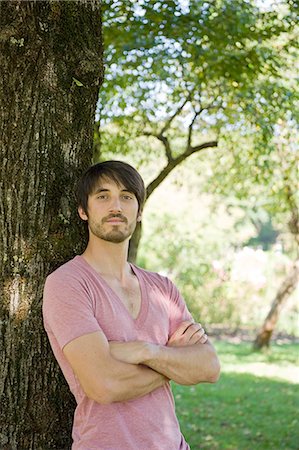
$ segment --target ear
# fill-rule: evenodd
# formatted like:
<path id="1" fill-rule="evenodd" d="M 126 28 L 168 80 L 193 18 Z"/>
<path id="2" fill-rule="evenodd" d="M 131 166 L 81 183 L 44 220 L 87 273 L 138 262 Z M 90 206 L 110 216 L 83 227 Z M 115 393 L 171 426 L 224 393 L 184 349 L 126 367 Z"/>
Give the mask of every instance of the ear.
<path id="1" fill-rule="evenodd" d="M 88 217 L 84 210 L 80 205 L 78 208 L 78 213 L 81 219 L 85 221 L 89 220 L 88 219 Z"/>
<path id="2" fill-rule="evenodd" d="M 137 222 L 141 222 L 142 218 L 142 213 L 139 212 L 137 216 Z"/>

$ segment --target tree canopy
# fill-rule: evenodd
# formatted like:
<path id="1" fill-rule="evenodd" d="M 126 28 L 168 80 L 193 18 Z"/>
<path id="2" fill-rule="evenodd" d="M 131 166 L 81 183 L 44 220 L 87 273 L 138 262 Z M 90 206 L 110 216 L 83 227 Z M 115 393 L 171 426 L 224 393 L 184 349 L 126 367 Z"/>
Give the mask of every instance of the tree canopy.
<path id="1" fill-rule="evenodd" d="M 167 2 L 141 0 L 137 2 L 105 2 L 104 14 L 106 54 L 106 78 L 100 98 L 99 115 L 102 124 L 101 151 L 107 151 L 116 145 L 124 151 L 130 151 L 131 139 L 147 135 L 148 140 L 159 139 L 167 161 L 178 156 L 190 146 L 194 147 L 206 141 L 216 141 L 219 136 L 236 129 L 241 133 L 246 133 L 249 124 L 254 124 L 256 133 L 264 141 L 272 135 L 275 124 L 287 110 L 291 121 L 297 114 L 294 106 L 296 99 L 296 82 L 294 70 L 298 32 L 296 24 L 296 11 L 293 2 L 280 2 L 275 9 L 262 10 L 253 2 L 221 0 L 216 2 L 175 0 Z M 113 128 L 102 127 L 110 123 L 115 124 Z"/>
<path id="2" fill-rule="evenodd" d="M 141 0 L 137 2 L 111 2 L 107 0 L 104 4 L 104 32 L 106 48 L 106 77 L 100 97 L 95 138 L 95 149 L 102 158 L 113 157 L 117 154 L 133 156 L 137 165 L 145 161 L 156 160 L 156 167 L 147 182 L 147 198 L 156 189 L 172 170 L 192 155 L 207 149 L 213 149 L 217 160 L 226 163 L 218 147 L 225 151 L 231 146 L 244 146 L 244 158 L 235 159 L 234 164 L 243 164 L 247 157 L 260 164 L 273 149 L 273 136 L 281 123 L 287 123 L 289 127 L 298 123 L 298 93 L 295 66 L 298 53 L 298 33 L 296 4 L 291 1 L 282 1 L 263 8 L 255 1 L 237 1 L 220 0 L 216 2 L 175 0 L 167 2 Z M 140 236 L 136 232 L 131 247 L 137 247 Z M 137 250 L 132 250 L 133 260 Z"/>
<path id="3" fill-rule="evenodd" d="M 175 0 L 167 2 L 141 0 L 136 2 L 107 1 L 104 8 L 104 33 L 106 45 L 106 79 L 100 97 L 94 147 L 102 158 L 124 155 L 134 161 L 136 165 L 151 163 L 147 181 L 147 198 L 151 195 L 164 179 L 186 159 L 199 152 L 205 151 L 209 176 L 205 180 L 197 176 L 198 192 L 208 191 L 227 199 L 227 206 L 251 210 L 250 218 L 260 236 L 265 232 L 277 236 L 277 229 L 273 229 L 271 219 L 275 216 L 275 227 L 279 222 L 284 231 L 288 228 L 298 242 L 298 200 L 296 192 L 297 179 L 298 103 L 298 3 L 290 0 L 271 2 L 218 0 L 214 2 L 199 0 Z M 294 257 L 295 247 L 292 242 L 286 251 Z M 203 167 L 193 163 L 193 171 L 198 174 Z M 132 240 L 136 248 L 140 234 Z M 174 246 L 174 255 L 179 249 Z"/>

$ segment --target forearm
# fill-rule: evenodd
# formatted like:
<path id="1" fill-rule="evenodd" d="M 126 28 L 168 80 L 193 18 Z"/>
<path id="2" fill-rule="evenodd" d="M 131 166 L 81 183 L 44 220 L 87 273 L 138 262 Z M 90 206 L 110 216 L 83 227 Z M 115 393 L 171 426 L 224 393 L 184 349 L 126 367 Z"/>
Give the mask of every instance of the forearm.
<path id="1" fill-rule="evenodd" d="M 202 344 L 198 344 L 181 347 L 171 347 L 154 345 L 150 345 L 146 353 L 142 363 L 179 384 L 187 385 L 191 385 L 203 382 L 216 382 L 219 376 L 220 370 L 220 364 L 213 346 L 209 343 Z"/>
<path id="2" fill-rule="evenodd" d="M 219 376 L 220 366 L 216 353 L 212 345 L 208 342 L 203 344 L 199 343 L 177 347 L 159 345 L 142 341 L 132 341 L 123 343 L 115 342 L 110 344 L 110 350 L 113 357 L 120 361 L 132 364 L 143 364 L 179 384 L 190 385 L 202 382 L 216 382 Z"/>
<path id="3" fill-rule="evenodd" d="M 63 349 L 63 352 L 87 397 L 101 404 L 108 404 L 113 402 L 124 401 L 140 397 L 162 386 L 168 381 L 163 374 L 158 373 L 148 367 L 139 365 L 134 361 L 124 361 L 112 354 L 107 340 L 105 336 L 102 332 L 96 332 L 81 336 L 67 344 Z"/>
<path id="4" fill-rule="evenodd" d="M 109 403 L 129 400 L 143 396 L 164 385 L 168 382 L 168 379 L 162 374 L 152 369 L 152 368 L 141 365 L 130 364 L 119 361 L 115 361 L 113 364 L 113 368 L 107 381 L 107 387 L 109 394 Z"/>

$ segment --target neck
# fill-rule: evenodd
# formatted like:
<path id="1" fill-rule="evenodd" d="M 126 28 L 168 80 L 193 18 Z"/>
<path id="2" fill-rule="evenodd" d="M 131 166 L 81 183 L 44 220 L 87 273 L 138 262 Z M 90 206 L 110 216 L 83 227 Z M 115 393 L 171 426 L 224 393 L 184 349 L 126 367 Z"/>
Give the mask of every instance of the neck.
<path id="1" fill-rule="evenodd" d="M 121 280 L 129 273 L 130 269 L 129 265 L 127 261 L 128 251 L 129 239 L 121 243 L 113 243 L 96 238 L 94 239 L 90 237 L 90 239 L 86 249 L 82 255 L 84 258 L 98 273 Z"/>

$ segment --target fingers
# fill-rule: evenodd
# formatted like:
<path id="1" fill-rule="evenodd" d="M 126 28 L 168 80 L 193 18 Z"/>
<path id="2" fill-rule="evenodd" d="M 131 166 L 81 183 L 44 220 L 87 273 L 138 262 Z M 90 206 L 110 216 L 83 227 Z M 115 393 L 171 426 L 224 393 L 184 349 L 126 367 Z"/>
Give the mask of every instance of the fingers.
<path id="1" fill-rule="evenodd" d="M 194 323 L 188 327 L 184 333 L 184 340 L 190 345 L 200 342 L 201 343 L 205 343 L 208 339 L 204 329 L 201 325 L 200 323 Z"/>
<path id="2" fill-rule="evenodd" d="M 174 339 L 182 336 L 191 325 L 195 323 L 191 320 L 187 320 L 189 321 L 183 321 L 172 335 L 172 336 Z"/>
<path id="3" fill-rule="evenodd" d="M 208 338 L 205 332 L 200 323 L 195 323 L 192 321 L 183 321 L 180 325 L 176 331 L 172 334 L 168 342 L 168 346 L 177 346 L 192 345 L 198 343 L 203 343 L 207 342 Z"/>

